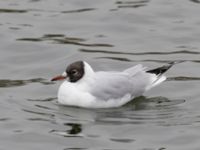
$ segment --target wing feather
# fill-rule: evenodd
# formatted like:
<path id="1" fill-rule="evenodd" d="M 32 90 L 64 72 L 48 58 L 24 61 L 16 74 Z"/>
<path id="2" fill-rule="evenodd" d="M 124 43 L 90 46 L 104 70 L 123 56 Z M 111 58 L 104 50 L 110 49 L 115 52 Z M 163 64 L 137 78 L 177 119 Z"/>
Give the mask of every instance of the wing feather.
<path id="1" fill-rule="evenodd" d="M 92 96 L 93 95 L 99 99 L 107 101 L 107 100 L 112 99 L 117 99 L 121 98 L 127 94 L 131 94 L 132 90 L 132 84 L 129 79 L 130 79 L 130 77 L 127 73 L 111 72 L 97 72 L 96 75 L 94 84 L 95 85 L 91 86 L 95 88 L 91 89 Z"/>
<path id="2" fill-rule="evenodd" d="M 157 75 L 146 72 L 144 67 L 141 65 L 137 65 L 135 66 L 127 69 L 122 72 L 103 72 L 103 71 L 95 73 L 95 79 L 92 86 L 90 87 L 94 87 L 90 91 L 92 95 L 96 97 L 97 99 L 106 101 L 112 99 L 120 99 L 124 97 L 125 95 L 130 94 L 132 99 L 133 98 L 142 95 L 145 91 L 149 89 L 163 81 L 164 81 L 164 76 L 161 81 L 161 79 L 159 79 Z"/>

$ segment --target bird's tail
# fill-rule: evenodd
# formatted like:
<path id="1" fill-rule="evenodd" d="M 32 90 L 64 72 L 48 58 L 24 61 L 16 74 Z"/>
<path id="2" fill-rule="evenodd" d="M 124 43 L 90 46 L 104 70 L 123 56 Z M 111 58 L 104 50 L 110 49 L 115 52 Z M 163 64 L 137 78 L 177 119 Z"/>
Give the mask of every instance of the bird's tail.
<path id="1" fill-rule="evenodd" d="M 184 62 L 185 61 L 173 61 L 175 62 L 171 62 L 168 64 L 158 68 L 146 71 L 148 73 L 154 74 L 156 76 L 154 76 L 155 78 L 153 79 L 153 83 L 149 86 L 146 88 L 149 89 L 158 85 L 164 81 L 166 80 L 166 76 L 163 75 L 166 71 L 170 69 L 173 65 Z"/>
<path id="2" fill-rule="evenodd" d="M 173 65 L 184 62 L 185 61 L 173 61 L 175 62 L 171 62 L 166 65 L 163 66 L 158 68 L 146 71 L 146 72 L 154 74 L 160 76 L 161 75 L 171 68 Z"/>

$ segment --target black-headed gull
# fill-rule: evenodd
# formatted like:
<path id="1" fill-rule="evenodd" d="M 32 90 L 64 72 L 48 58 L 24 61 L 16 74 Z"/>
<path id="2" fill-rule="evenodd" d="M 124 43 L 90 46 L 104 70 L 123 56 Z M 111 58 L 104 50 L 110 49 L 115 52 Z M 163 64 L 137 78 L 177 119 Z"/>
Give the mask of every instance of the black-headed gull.
<path id="1" fill-rule="evenodd" d="M 87 62 L 83 61 L 78 61 L 69 65 L 66 70 L 63 74 L 52 79 L 52 81 L 61 80 L 65 79 L 65 80 L 60 87 L 58 93 L 58 102 L 64 105 L 68 105 L 81 107 L 92 108 L 101 108 L 118 107 L 123 105 L 130 101 L 135 97 L 142 95 L 146 91 L 159 84 L 167 78 L 162 74 L 167 71 L 174 63 L 169 64 L 152 70 L 148 70 L 140 64 L 127 69 L 121 72 L 113 71 L 105 72 L 107 71 L 101 71 L 95 72 Z"/>

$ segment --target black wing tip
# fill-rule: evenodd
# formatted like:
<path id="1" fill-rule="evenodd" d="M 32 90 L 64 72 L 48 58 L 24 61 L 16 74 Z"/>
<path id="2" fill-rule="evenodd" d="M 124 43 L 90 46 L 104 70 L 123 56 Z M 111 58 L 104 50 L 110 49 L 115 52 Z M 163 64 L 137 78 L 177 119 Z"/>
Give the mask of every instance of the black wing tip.
<path id="1" fill-rule="evenodd" d="M 154 74 L 159 75 L 164 73 L 172 67 L 173 65 L 184 62 L 184 60 L 180 60 L 182 61 L 174 61 L 167 64 L 169 65 L 165 65 L 161 67 L 154 69 L 146 71 L 146 72 Z"/>
<path id="2" fill-rule="evenodd" d="M 154 69 L 146 71 L 147 73 L 156 74 L 157 75 L 165 73 L 168 69 L 172 67 L 172 65 L 167 65 Z"/>

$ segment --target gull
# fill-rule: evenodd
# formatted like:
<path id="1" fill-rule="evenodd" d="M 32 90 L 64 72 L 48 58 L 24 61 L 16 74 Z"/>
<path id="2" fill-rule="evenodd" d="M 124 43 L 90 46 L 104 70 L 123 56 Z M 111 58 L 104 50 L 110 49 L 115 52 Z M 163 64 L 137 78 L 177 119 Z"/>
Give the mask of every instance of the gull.
<path id="1" fill-rule="evenodd" d="M 164 73 L 176 63 L 175 61 L 171 63 L 155 69 L 148 70 L 140 64 L 134 66 L 126 69 L 122 71 L 99 71 L 95 72 L 89 64 L 85 61 L 77 61 L 67 66 L 66 70 L 60 75 L 55 77 L 50 81 L 65 80 L 60 86 L 58 92 L 58 102 L 63 105 L 75 106 L 79 107 L 92 108 L 102 108 L 119 107 L 127 103 L 132 100 L 136 97 L 141 96 L 145 92 L 158 85 L 166 80 Z"/>

